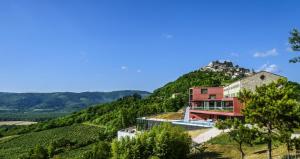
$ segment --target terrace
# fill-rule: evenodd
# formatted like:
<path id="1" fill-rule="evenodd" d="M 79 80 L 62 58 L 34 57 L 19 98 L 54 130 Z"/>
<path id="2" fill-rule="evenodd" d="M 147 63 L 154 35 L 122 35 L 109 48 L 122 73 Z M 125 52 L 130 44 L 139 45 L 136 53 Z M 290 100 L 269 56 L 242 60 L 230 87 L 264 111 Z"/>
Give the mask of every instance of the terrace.
<path id="1" fill-rule="evenodd" d="M 195 105 L 191 107 L 191 110 L 195 110 L 208 111 L 214 111 L 229 112 L 233 112 L 234 108 L 233 103 L 233 101 L 224 101 L 218 100 L 220 101 L 201 101 L 195 102 Z"/>

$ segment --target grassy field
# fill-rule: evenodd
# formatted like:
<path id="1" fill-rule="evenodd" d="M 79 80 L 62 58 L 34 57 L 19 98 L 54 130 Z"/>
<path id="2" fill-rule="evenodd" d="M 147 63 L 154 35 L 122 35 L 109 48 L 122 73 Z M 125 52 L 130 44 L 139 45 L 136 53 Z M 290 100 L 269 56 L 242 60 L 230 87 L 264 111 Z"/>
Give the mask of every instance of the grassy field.
<path id="1" fill-rule="evenodd" d="M 38 144 L 46 146 L 52 141 L 59 139 L 57 138 L 62 138 L 72 140 L 76 140 L 77 143 L 82 144 L 95 141 L 98 137 L 99 132 L 103 129 L 98 127 L 79 124 L 75 125 L 59 128 L 52 129 L 38 132 L 34 132 L 18 136 L 11 136 L 0 139 L 0 159 L 13 159 L 17 158 L 21 155 L 25 154 L 33 148 Z M 67 152 L 63 152 L 58 155 L 64 155 L 64 158 L 67 158 L 68 154 L 75 154 L 75 150 L 74 153 Z M 83 151 L 76 151 L 76 155 L 78 155 Z"/>
<path id="2" fill-rule="evenodd" d="M 237 145 L 232 141 L 230 139 L 227 134 L 223 134 L 207 142 L 207 149 L 203 158 L 212 159 L 218 158 L 221 159 L 238 159 L 240 158 L 240 154 L 237 148 Z M 246 154 L 246 158 L 249 159 L 265 159 L 267 155 L 267 148 L 266 144 L 256 144 L 251 147 L 249 146 L 245 146 L 244 149 Z M 274 159 L 279 159 L 287 153 L 286 148 L 283 144 L 278 143 L 274 143 L 273 146 L 273 155 Z"/>
<path id="3" fill-rule="evenodd" d="M 0 121 L 0 126 L 3 125 L 27 125 L 36 124 L 37 122 L 23 121 Z"/>
<path id="4" fill-rule="evenodd" d="M 183 119 L 183 113 L 181 112 L 170 112 L 166 113 L 156 115 L 147 117 L 150 118 L 156 118 L 160 119 L 175 120 L 179 120 Z"/>
<path id="5" fill-rule="evenodd" d="M 202 134 L 208 131 L 209 130 L 211 129 L 207 128 L 202 128 L 200 129 L 192 130 L 188 130 L 187 133 L 193 138 L 194 138 L 200 135 L 201 134 Z"/>

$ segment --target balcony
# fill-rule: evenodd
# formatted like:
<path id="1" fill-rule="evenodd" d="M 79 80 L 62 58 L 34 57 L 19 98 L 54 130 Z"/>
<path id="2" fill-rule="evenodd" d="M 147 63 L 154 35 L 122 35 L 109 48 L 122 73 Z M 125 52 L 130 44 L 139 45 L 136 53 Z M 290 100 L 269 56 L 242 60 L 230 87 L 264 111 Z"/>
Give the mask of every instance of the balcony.
<path id="1" fill-rule="evenodd" d="M 196 110 L 207 111 L 222 112 L 233 112 L 233 106 L 221 107 L 203 107 L 199 106 L 201 107 L 191 107 L 191 110 Z"/>

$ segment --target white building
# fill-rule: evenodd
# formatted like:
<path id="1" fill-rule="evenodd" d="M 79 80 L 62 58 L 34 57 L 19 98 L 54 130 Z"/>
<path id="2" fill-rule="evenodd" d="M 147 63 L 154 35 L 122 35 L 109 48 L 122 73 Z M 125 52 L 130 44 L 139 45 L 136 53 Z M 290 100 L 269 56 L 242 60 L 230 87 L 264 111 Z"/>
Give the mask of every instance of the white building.
<path id="1" fill-rule="evenodd" d="M 262 71 L 248 77 L 246 77 L 229 85 L 225 87 L 224 88 L 224 97 L 237 97 L 239 91 L 243 89 L 247 89 L 251 91 L 255 91 L 256 87 L 262 86 L 264 84 L 269 84 L 274 81 L 278 80 L 279 78 L 283 78 L 282 76 L 274 74 L 269 72 L 263 71 Z"/>
<path id="2" fill-rule="evenodd" d="M 127 137 L 132 138 L 136 136 L 137 132 L 136 128 L 132 127 L 124 129 L 118 131 L 117 135 L 119 140 L 122 138 Z"/>

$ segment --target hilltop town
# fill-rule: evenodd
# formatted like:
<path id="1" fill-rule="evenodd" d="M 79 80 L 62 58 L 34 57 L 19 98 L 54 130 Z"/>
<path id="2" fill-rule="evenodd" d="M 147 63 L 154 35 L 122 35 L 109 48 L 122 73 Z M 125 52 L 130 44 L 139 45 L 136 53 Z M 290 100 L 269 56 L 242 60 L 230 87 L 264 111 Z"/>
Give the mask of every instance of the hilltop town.
<path id="1" fill-rule="evenodd" d="M 210 62 L 207 66 L 201 68 L 200 70 L 206 71 L 219 72 L 223 72 L 227 75 L 232 77 L 233 78 L 239 77 L 243 77 L 251 75 L 255 73 L 254 70 L 247 69 L 239 66 L 240 65 L 234 65 L 233 62 L 229 61 L 225 61 L 218 60 Z"/>

